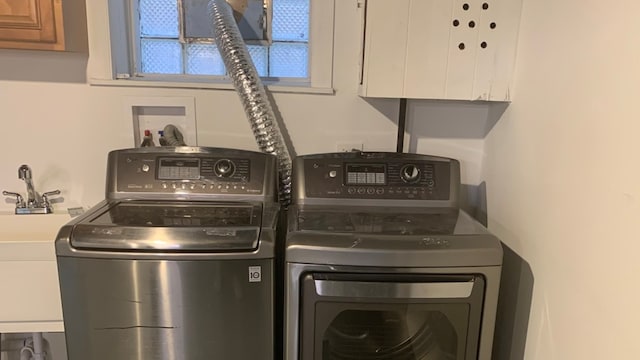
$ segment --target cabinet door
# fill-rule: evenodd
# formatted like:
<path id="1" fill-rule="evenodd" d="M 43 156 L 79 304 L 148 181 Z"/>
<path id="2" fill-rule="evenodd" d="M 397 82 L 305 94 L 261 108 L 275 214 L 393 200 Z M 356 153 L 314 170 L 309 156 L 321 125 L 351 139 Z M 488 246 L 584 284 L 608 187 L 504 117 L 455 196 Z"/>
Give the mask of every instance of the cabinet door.
<path id="1" fill-rule="evenodd" d="M 64 50 L 64 40 L 62 10 L 62 0 L 0 0 L 0 48 L 55 50 Z"/>
<path id="2" fill-rule="evenodd" d="M 518 30 L 522 0 L 359 0 L 362 18 L 363 45 L 360 96 L 371 97 L 497 101 L 510 101 L 509 89 L 515 56 Z"/>

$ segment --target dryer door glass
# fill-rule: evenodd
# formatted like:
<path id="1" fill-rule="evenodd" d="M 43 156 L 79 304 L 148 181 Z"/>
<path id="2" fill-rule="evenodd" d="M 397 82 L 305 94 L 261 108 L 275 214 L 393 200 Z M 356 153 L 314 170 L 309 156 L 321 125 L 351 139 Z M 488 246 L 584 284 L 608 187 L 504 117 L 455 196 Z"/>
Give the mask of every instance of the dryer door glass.
<path id="1" fill-rule="evenodd" d="M 462 305 L 445 308 L 438 306 L 421 306 L 378 304 L 377 306 L 346 310 L 338 312 L 325 330 L 322 341 L 322 360 L 358 359 L 363 360 L 373 359 L 440 360 L 459 359 L 458 355 L 463 354 L 468 314 L 468 306 Z"/>
<path id="2" fill-rule="evenodd" d="M 484 280 L 481 276 L 471 275 L 333 274 L 317 273 L 305 275 L 302 280 L 301 318 L 300 327 L 301 353 L 303 359 L 340 360 L 471 360 L 477 356 L 482 303 L 484 295 Z"/>

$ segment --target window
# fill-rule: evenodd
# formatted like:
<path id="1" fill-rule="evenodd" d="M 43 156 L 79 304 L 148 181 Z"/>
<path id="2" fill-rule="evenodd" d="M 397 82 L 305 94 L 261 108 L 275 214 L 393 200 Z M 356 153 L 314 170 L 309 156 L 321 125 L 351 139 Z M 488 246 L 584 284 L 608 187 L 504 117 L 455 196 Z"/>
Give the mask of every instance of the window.
<path id="1" fill-rule="evenodd" d="M 213 39 L 193 38 L 181 38 L 179 5 L 186 0 L 97 0 L 87 4 L 87 13 L 92 26 L 89 33 L 90 39 L 89 80 L 93 85 L 232 89 Z M 274 91 L 321 93 L 332 93 L 333 29 L 335 0 L 271 0 L 273 4 L 272 41 L 270 47 L 264 43 L 248 42 L 248 47 L 255 65 L 265 84 Z"/>
<path id="2" fill-rule="evenodd" d="M 209 16 L 205 14 L 207 1 L 181 0 L 139 0 L 138 38 L 133 41 L 139 41 L 139 58 L 135 60 L 138 74 L 180 74 L 221 76 L 225 75 L 225 68 L 210 32 Z M 272 0 L 272 44 L 248 44 L 248 50 L 261 77 L 308 79 L 309 0 Z M 196 24 L 204 29 L 199 36 L 190 37 L 187 31 L 191 21 L 206 24 Z M 262 1 L 256 1 L 260 6 Z"/>

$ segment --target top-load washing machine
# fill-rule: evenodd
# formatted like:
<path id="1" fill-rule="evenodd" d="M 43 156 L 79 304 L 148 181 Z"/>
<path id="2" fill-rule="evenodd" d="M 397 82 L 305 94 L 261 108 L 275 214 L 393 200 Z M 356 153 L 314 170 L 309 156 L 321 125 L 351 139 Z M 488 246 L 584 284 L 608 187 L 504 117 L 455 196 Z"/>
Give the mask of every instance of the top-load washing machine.
<path id="1" fill-rule="evenodd" d="M 502 248 L 499 240 L 458 207 L 460 169 L 458 161 L 446 158 L 411 154 L 353 152 L 302 156 L 294 161 L 294 203 L 289 209 L 285 269 L 285 360 L 490 360 L 502 261 Z"/>
<path id="2" fill-rule="evenodd" d="M 276 160 L 274 156 L 255 152 L 228 149 L 193 147 L 164 147 L 120 150 L 109 153 L 106 192 L 106 199 L 60 230 L 55 244 L 58 264 L 68 356 L 70 360 L 208 360 L 217 359 L 252 360 L 273 359 L 274 323 L 274 267 L 275 229 L 278 217 Z"/>

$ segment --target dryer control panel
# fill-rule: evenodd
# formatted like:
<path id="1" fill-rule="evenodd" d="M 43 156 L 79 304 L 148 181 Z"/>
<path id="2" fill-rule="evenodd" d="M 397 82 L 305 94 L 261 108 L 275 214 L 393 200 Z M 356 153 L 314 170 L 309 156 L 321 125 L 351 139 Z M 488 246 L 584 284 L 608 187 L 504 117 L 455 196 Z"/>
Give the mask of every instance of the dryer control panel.
<path id="1" fill-rule="evenodd" d="M 454 159 L 414 154 L 371 152 L 349 152 L 301 156 L 296 161 L 294 184 L 298 192 L 296 196 L 303 198 L 391 200 L 424 200 L 449 201 L 456 197 L 459 183 L 459 163 Z"/>
<path id="2" fill-rule="evenodd" d="M 275 191 L 275 158 L 270 155 L 249 151 L 230 149 L 195 147 L 156 147 L 119 150 L 109 153 L 107 180 L 107 198 L 118 198 L 155 195 L 154 197 L 169 198 L 177 196 L 203 198 L 223 195 L 258 195 L 273 196 Z"/>

